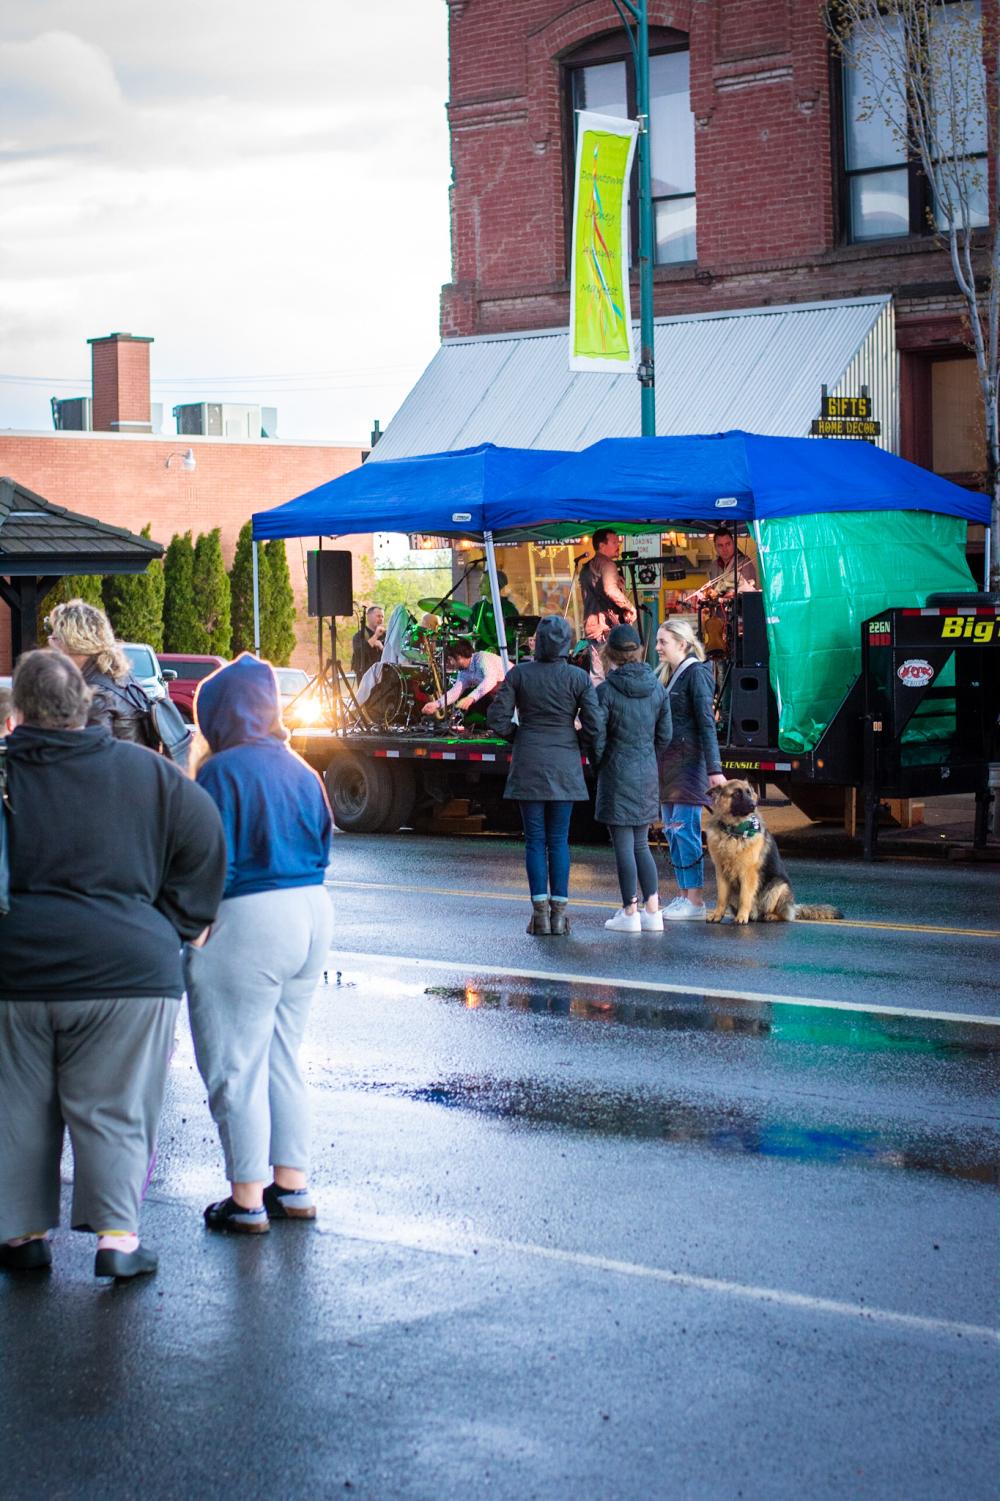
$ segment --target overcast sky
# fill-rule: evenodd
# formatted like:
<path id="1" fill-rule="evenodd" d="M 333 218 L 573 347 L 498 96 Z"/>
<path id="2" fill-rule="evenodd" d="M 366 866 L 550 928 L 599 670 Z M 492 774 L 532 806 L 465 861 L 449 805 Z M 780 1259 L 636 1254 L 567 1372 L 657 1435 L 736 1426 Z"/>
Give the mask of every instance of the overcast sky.
<path id="1" fill-rule="evenodd" d="M 89 337 L 121 329 L 152 337 L 153 400 L 165 403 L 164 432 L 174 431 L 170 408 L 180 401 L 232 399 L 278 406 L 280 436 L 366 442 L 373 416 L 387 421 L 437 346 L 438 290 L 448 278 L 447 10 L 444 0 L 178 0 L 165 7 L 128 0 L 11 0 L 0 9 L 0 426 L 51 430 L 48 397 L 89 394 Z"/>

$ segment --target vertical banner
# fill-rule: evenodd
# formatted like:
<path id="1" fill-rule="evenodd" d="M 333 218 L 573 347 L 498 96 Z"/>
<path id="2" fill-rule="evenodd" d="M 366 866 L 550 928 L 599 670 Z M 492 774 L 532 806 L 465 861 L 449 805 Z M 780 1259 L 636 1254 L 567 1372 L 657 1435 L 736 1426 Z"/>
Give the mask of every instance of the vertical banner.
<path id="1" fill-rule="evenodd" d="M 629 183 L 638 130 L 637 122 L 580 111 L 578 117 L 571 273 L 569 368 L 575 371 L 627 373 L 636 371 L 629 286 Z"/>

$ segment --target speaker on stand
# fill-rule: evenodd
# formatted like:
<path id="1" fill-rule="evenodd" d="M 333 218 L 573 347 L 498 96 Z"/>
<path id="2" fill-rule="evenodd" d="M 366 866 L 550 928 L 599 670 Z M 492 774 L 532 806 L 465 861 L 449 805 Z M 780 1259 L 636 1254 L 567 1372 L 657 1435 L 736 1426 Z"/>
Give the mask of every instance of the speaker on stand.
<path id="1" fill-rule="evenodd" d="M 352 553 L 343 549 L 323 549 L 321 539 L 319 548 L 307 553 L 307 614 L 317 619 L 319 675 L 322 694 L 329 700 L 335 724 L 339 727 L 344 724 L 343 689 L 347 692 L 358 720 L 367 724 L 369 718 L 359 703 L 339 661 L 337 639 L 336 617 L 353 617 L 353 594 Z M 331 650 L 329 659 L 324 660 L 323 643 L 323 617 L 329 618 Z"/>

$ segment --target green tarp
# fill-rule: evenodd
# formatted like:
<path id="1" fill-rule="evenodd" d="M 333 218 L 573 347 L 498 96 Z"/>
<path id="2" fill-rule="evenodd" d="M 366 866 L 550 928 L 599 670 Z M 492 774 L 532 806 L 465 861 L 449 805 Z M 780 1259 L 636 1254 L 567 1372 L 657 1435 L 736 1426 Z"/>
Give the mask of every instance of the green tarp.
<path id="1" fill-rule="evenodd" d="M 923 606 L 929 594 L 939 592 L 965 593 L 978 588 L 965 561 L 966 521 L 927 512 L 885 511 L 809 515 L 758 523 L 760 563 L 770 650 L 770 676 L 779 707 L 779 747 L 791 752 L 812 750 L 861 669 L 861 622 L 886 608 Z M 943 730 L 941 703 L 910 731 L 927 740 Z"/>

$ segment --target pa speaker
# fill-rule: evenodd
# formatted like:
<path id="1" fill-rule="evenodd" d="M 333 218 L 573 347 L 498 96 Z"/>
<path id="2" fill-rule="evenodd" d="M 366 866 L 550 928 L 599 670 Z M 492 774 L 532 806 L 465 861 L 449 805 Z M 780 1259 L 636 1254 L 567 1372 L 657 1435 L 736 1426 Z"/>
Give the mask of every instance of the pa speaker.
<path id="1" fill-rule="evenodd" d="M 772 705 L 773 699 L 766 667 L 756 669 L 737 667 L 732 670 L 730 681 L 731 693 L 731 745 L 746 747 L 766 747 L 773 743 L 771 736 Z"/>
<path id="2" fill-rule="evenodd" d="M 344 617 L 353 615 L 352 554 L 347 550 L 324 550 L 311 550 L 307 555 L 307 607 L 309 616 Z"/>
<path id="3" fill-rule="evenodd" d="M 763 592 L 747 590 L 736 595 L 740 615 L 741 629 L 738 635 L 738 660 L 742 665 L 751 666 L 768 663 L 769 658 Z"/>

